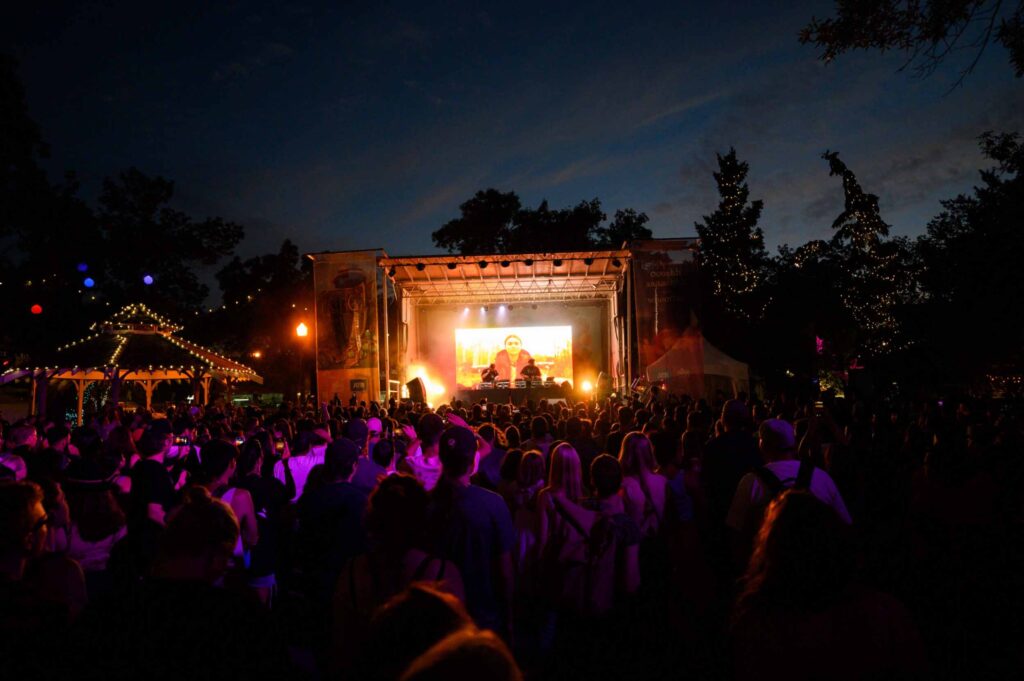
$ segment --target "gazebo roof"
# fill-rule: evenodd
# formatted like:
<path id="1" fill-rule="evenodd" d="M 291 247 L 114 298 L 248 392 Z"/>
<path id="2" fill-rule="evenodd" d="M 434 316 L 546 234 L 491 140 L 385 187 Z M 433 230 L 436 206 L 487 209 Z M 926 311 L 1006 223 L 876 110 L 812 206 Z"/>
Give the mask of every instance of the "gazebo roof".
<path id="1" fill-rule="evenodd" d="M 41 366 L 14 368 L 0 376 L 1 384 L 41 370 L 50 372 L 53 378 L 72 377 L 109 372 L 115 368 L 127 380 L 191 378 L 205 376 L 262 382 L 262 378 L 252 369 L 175 335 L 182 328 L 139 303 L 125 306 L 108 320 L 91 325 L 89 335 L 60 347 Z"/>

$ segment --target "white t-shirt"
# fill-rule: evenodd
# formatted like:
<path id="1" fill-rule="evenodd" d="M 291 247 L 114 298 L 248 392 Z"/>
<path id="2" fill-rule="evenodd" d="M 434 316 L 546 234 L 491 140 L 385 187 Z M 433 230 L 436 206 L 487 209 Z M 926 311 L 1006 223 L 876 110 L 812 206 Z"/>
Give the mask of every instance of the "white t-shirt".
<path id="1" fill-rule="evenodd" d="M 740 531 L 744 530 L 751 507 L 765 505 L 765 488 L 756 473 L 752 472 L 745 475 L 739 482 L 726 518 L 726 523 L 730 528 Z M 847 524 L 852 523 L 843 499 L 831 478 L 825 471 L 815 467 L 808 490 L 821 501 L 833 508 L 843 522 Z M 789 488 L 795 483 L 800 465 L 798 460 L 786 460 L 767 463 L 766 467 L 779 478 L 785 488 Z"/>
<path id="2" fill-rule="evenodd" d="M 127 527 L 122 527 L 113 534 L 98 541 L 92 542 L 82 539 L 78 531 L 77 525 L 72 525 L 67 552 L 67 556 L 79 562 L 83 571 L 89 572 L 106 570 L 111 551 L 114 545 L 127 534 Z"/>
<path id="3" fill-rule="evenodd" d="M 3 465 L 14 473 L 16 481 L 24 480 L 27 476 L 27 468 L 23 459 L 19 456 L 12 453 L 0 453 L 0 465 Z"/>
<path id="4" fill-rule="evenodd" d="M 324 463 L 324 455 L 327 445 L 318 445 L 312 447 L 306 455 L 291 456 L 287 461 L 295 484 L 295 495 L 292 500 L 296 500 L 301 497 L 310 471 L 314 466 Z M 285 467 L 286 461 L 282 460 L 275 463 L 274 468 L 274 477 L 286 485 Z"/>
<path id="5" fill-rule="evenodd" d="M 405 462 L 413 472 L 414 476 L 422 483 L 427 492 L 431 491 L 435 487 L 442 472 L 442 467 L 439 458 L 434 457 L 430 458 L 424 457 L 422 450 L 419 446 L 412 454 L 406 457 Z"/>

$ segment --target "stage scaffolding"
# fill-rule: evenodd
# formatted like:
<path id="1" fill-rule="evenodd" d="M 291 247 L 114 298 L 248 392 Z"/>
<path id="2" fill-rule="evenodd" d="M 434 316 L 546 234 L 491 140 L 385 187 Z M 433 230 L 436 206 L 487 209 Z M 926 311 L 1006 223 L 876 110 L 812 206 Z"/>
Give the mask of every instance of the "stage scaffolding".
<path id="1" fill-rule="evenodd" d="M 400 336 L 398 351 L 407 350 L 410 327 L 415 324 L 415 309 L 419 307 L 451 305 L 480 306 L 502 304 L 570 303 L 576 301 L 604 301 L 608 305 L 607 346 L 609 353 L 608 369 L 617 388 L 633 380 L 628 371 L 630 333 L 623 334 L 627 277 L 632 259 L 631 251 L 625 249 L 526 254 L 450 255 L 379 257 L 378 263 L 383 279 L 393 285 L 398 315 L 396 327 Z M 384 377 L 392 376 L 391 352 L 384 351 Z M 386 397 L 392 396 L 393 382 L 387 381 L 382 387 Z M 389 334 L 385 333 L 382 345 L 387 347 Z"/>
<path id="2" fill-rule="evenodd" d="M 628 250 L 532 254 L 464 256 L 382 257 L 378 263 L 403 296 L 418 305 L 556 302 L 560 301 L 612 299 L 621 291 L 631 258 Z"/>

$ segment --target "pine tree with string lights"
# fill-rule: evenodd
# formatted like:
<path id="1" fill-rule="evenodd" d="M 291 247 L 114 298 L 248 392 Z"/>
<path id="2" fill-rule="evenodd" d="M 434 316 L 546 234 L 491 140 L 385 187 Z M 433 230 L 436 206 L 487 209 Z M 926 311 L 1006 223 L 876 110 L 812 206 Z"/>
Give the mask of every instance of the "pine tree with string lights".
<path id="1" fill-rule="evenodd" d="M 878 196 L 863 191 L 854 173 L 839 158 L 838 152 L 826 151 L 821 157 L 829 162 L 830 176 L 841 176 L 845 198 L 845 210 L 833 221 L 834 234 L 830 244 L 844 278 L 842 298 L 851 311 L 858 328 L 858 347 L 868 356 L 883 355 L 897 349 L 901 342 L 898 322 L 893 312 L 901 299 L 902 275 L 900 244 L 894 240 L 887 240 L 889 225 L 881 218 Z"/>
<path id="2" fill-rule="evenodd" d="M 763 207 L 763 201 L 749 201 L 749 189 L 746 183 L 749 165 L 737 159 L 735 149 L 731 148 L 726 155 L 717 154 L 719 171 L 713 174 L 721 197 L 715 213 L 703 217 L 703 223 L 695 223 L 700 240 L 701 267 L 709 278 L 714 297 L 729 314 L 747 322 L 762 317 L 767 302 L 761 294 L 769 260 L 765 249 L 763 231 L 757 226 Z"/>

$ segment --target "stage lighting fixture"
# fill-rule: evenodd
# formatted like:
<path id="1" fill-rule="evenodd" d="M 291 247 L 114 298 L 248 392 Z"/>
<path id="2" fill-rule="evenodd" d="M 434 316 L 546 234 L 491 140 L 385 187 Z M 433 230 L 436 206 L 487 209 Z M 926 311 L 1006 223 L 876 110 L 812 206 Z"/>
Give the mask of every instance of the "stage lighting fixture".
<path id="1" fill-rule="evenodd" d="M 583 263 L 587 266 L 591 266 L 594 262 L 593 258 L 584 258 Z"/>
<path id="2" fill-rule="evenodd" d="M 465 307 L 463 311 L 464 314 L 468 314 L 470 312 L 470 308 L 469 307 Z"/>
<path id="3" fill-rule="evenodd" d="M 499 305 L 499 312 L 504 312 L 506 311 L 506 307 L 505 305 L 501 305 L 500 307 Z"/>
<path id="4" fill-rule="evenodd" d="M 562 266 L 563 262 L 562 260 L 558 259 L 557 259 L 552 262 L 553 266 L 557 268 Z"/>
<path id="5" fill-rule="evenodd" d="M 417 263 L 415 268 L 419 271 L 424 271 L 426 266 L 424 263 Z"/>
<path id="6" fill-rule="evenodd" d="M 537 309 L 537 305 L 535 304 L 534 303 L 531 307 L 531 309 L 535 310 Z"/>
<path id="7" fill-rule="evenodd" d="M 510 267 L 511 264 L 510 261 L 504 260 L 500 262 L 501 266 L 501 267 L 506 268 Z"/>
<path id="8" fill-rule="evenodd" d="M 457 265 L 457 264 L 452 262 L 447 264 L 447 268 L 450 270 L 452 270 L 456 269 Z"/>
<path id="9" fill-rule="evenodd" d="M 533 264 L 533 260 L 531 259 L 527 259 L 523 261 L 525 266 L 530 268 Z"/>
<path id="10" fill-rule="evenodd" d="M 488 261 L 479 261 L 478 265 L 480 269 L 486 269 L 488 265 Z"/>
<path id="11" fill-rule="evenodd" d="M 482 313 L 488 312 L 487 311 L 487 307 L 485 306 L 481 306 L 480 311 Z"/>
<path id="12" fill-rule="evenodd" d="M 616 258 L 612 260 L 612 266 L 618 268 L 622 266 L 622 264 L 620 260 Z"/>

